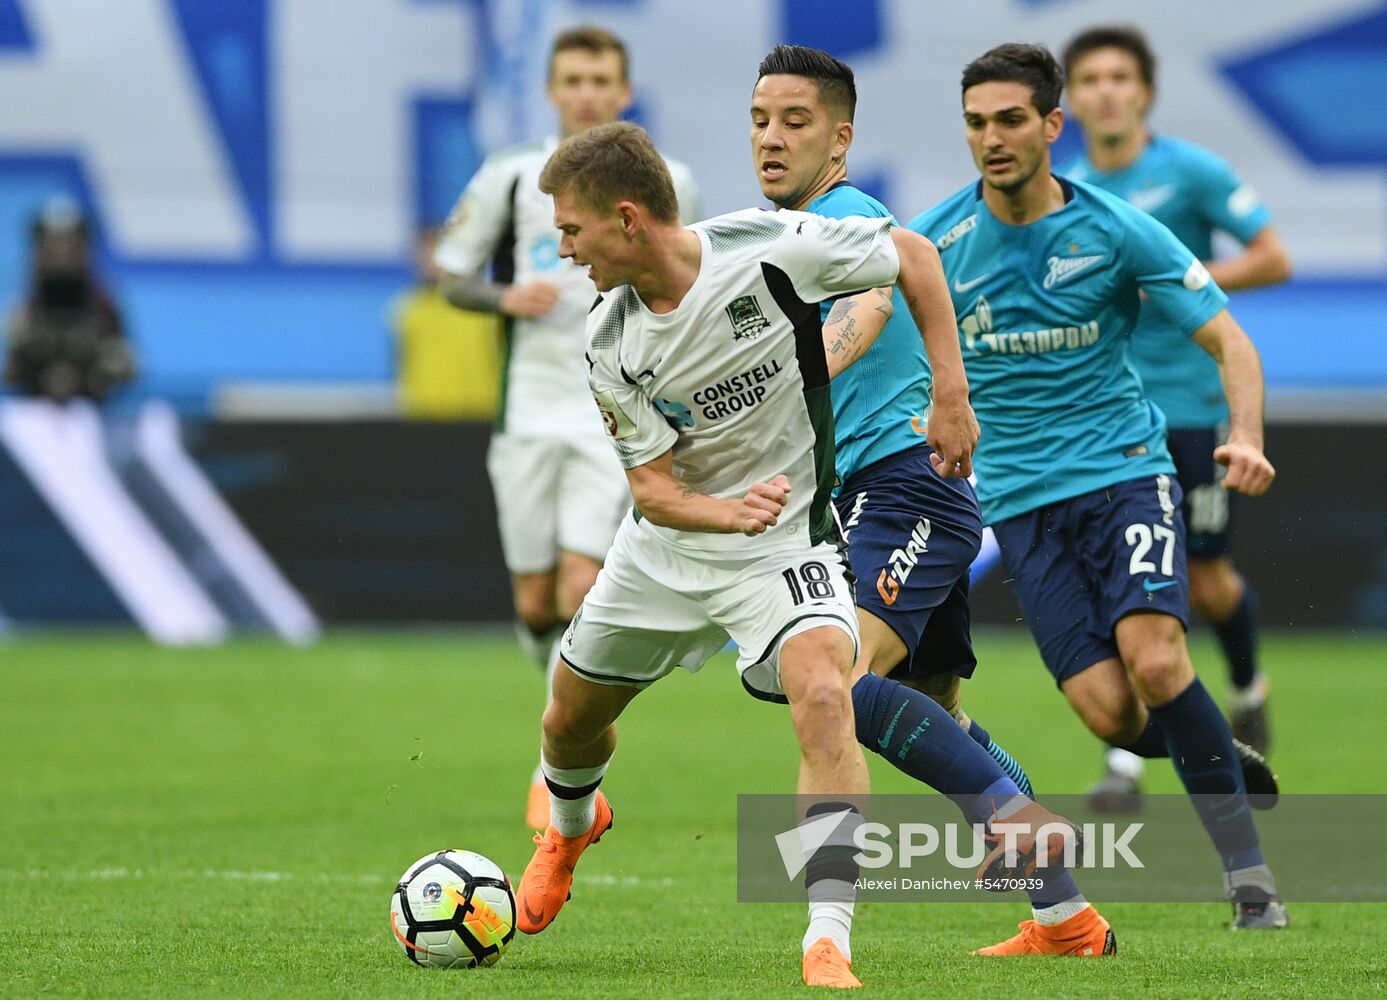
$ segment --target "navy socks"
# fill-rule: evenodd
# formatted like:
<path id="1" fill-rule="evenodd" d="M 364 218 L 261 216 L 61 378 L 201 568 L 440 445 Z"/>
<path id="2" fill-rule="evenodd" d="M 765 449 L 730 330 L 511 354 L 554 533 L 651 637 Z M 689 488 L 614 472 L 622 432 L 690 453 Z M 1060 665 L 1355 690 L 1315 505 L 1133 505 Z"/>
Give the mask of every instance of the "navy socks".
<path id="1" fill-rule="evenodd" d="M 1241 600 L 1232 613 L 1223 622 L 1211 622 L 1221 645 L 1227 661 L 1231 683 L 1237 688 L 1245 689 L 1253 684 L 1257 670 L 1257 649 L 1258 639 L 1256 617 L 1257 607 L 1255 594 L 1245 585 Z"/>
<path id="2" fill-rule="evenodd" d="M 1204 825 L 1219 852 L 1225 870 L 1229 871 L 1264 864 L 1245 791 L 1240 762 L 1234 749 L 1228 724 L 1199 679 L 1195 678 L 1187 688 L 1167 704 L 1149 709 L 1151 716 L 1165 732 L 1172 762 Z"/>

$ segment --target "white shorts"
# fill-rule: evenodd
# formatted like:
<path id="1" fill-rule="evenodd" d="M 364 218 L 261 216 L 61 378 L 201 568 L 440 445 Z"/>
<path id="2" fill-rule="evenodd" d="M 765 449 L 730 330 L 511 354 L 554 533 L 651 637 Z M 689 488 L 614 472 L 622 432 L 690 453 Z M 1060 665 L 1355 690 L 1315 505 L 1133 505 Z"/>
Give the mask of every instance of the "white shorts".
<path id="1" fill-rule="evenodd" d="M 823 625 L 841 628 L 860 646 L 856 610 L 843 556 L 831 542 L 735 562 L 695 561 L 648 534 L 630 516 L 623 521 L 601 573 L 563 637 L 560 653 L 579 676 L 596 683 L 645 687 L 679 667 L 695 672 L 732 638 L 740 649 L 737 666 L 746 690 L 761 698 L 784 700 L 779 677 L 780 649 L 787 639 Z"/>
<path id="2" fill-rule="evenodd" d="M 628 481 L 606 438 L 539 438 L 498 433 L 491 439 L 486 462 L 497 507 L 501 540 L 507 567 L 512 574 L 544 573 L 556 567 L 560 549 L 603 561 L 619 523 L 631 504 Z"/>

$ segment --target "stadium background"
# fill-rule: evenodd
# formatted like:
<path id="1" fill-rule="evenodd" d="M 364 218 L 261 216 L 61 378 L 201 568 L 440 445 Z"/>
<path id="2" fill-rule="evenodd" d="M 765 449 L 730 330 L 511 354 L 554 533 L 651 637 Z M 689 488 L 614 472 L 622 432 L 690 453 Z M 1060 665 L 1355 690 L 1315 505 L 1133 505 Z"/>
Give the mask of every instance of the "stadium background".
<path id="1" fill-rule="evenodd" d="M 191 0 L 0 0 L 0 110 L 0 300 L 14 302 L 26 282 L 25 226 L 36 208 L 56 192 L 74 196 L 95 220 L 101 270 L 124 308 L 143 372 L 111 409 L 171 400 L 199 463 L 317 613 L 328 622 L 506 620 L 508 599 L 482 466 L 485 426 L 400 421 L 393 388 L 397 352 L 386 314 L 411 279 L 410 249 L 416 226 L 441 219 L 485 152 L 553 128 L 543 89 L 547 41 L 558 27 L 588 20 L 612 26 L 631 44 L 637 119 L 697 174 L 709 214 L 760 203 L 745 151 L 745 103 L 757 59 L 779 39 L 829 48 L 856 66 L 861 96 L 851 176 L 907 218 L 974 176 L 958 131 L 957 76 L 963 61 L 1004 37 L 1060 43 L 1083 25 L 1129 14 L 1125 5 L 1084 0 L 988 0 L 950 9 L 904 0 L 831 0 L 710 0 L 697 4 L 632 0 L 254 0 L 222 5 Z M 1259 586 L 1269 626 L 1387 625 L 1387 523 L 1377 462 L 1387 439 L 1387 111 L 1373 98 L 1387 82 L 1387 6 L 1360 0 L 1175 2 L 1139 10 L 1162 64 L 1153 125 L 1221 151 L 1268 202 L 1297 269 L 1290 285 L 1236 296 L 1233 309 L 1262 349 L 1269 387 L 1269 450 L 1282 475 L 1270 499 L 1244 506 L 1238 554 Z M 66 543 L 4 458 L 3 495 L 34 518 L 9 518 L 1 529 L 0 613 L 17 622 L 124 619 L 97 573 L 36 574 Z M 978 596 L 982 620 L 1011 621 L 1015 612 L 994 580 Z M 1077 141 L 1071 128 L 1057 158 Z"/>

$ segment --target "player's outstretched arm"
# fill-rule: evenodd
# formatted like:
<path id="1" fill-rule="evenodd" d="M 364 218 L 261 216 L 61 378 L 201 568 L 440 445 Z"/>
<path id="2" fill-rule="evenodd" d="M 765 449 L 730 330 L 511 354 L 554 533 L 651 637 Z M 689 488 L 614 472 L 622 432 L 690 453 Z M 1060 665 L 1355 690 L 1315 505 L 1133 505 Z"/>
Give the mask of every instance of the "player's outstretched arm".
<path id="1" fill-rule="evenodd" d="M 871 347 L 893 314 L 891 289 L 886 287 L 839 299 L 833 305 L 823 325 L 823 338 L 830 379 L 834 378 L 856 361 Z"/>
<path id="2" fill-rule="evenodd" d="M 954 310 L 938 252 L 928 239 L 908 229 L 897 227 L 890 231 L 901 263 L 898 284 L 923 339 L 933 381 L 927 441 L 935 453 L 931 459 L 937 472 L 944 477 L 966 477 L 972 473 L 971 460 L 980 432 L 969 401 L 969 391 L 961 354 Z"/>
<path id="3" fill-rule="evenodd" d="M 1223 481 L 1224 488 L 1255 496 L 1266 492 L 1275 477 L 1275 470 L 1263 453 L 1263 379 L 1259 355 L 1250 339 L 1227 310 L 1223 309 L 1193 333 L 1193 339 L 1216 360 L 1229 407 L 1229 432 L 1227 442 L 1214 450 L 1214 458 L 1228 469 Z"/>
<path id="4" fill-rule="evenodd" d="M 626 471 L 636 509 L 653 524 L 677 530 L 716 533 L 740 533 L 750 536 L 758 535 L 777 522 L 791 489 L 787 476 L 778 475 L 768 483 L 754 483 L 745 496 L 737 499 L 714 498 L 701 493 L 677 478 L 672 470 L 672 451 L 667 451 L 655 459 Z"/>

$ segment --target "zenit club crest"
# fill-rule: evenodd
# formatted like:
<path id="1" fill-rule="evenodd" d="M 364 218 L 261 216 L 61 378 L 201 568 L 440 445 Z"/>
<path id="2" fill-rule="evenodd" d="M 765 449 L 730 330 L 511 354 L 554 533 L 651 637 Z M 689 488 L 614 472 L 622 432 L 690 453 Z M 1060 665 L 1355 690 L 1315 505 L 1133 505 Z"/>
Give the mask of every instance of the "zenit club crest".
<path id="1" fill-rule="evenodd" d="M 754 295 L 746 295 L 734 300 L 725 310 L 732 325 L 734 341 L 745 339 L 753 339 L 771 325 L 765 316 Z"/>

